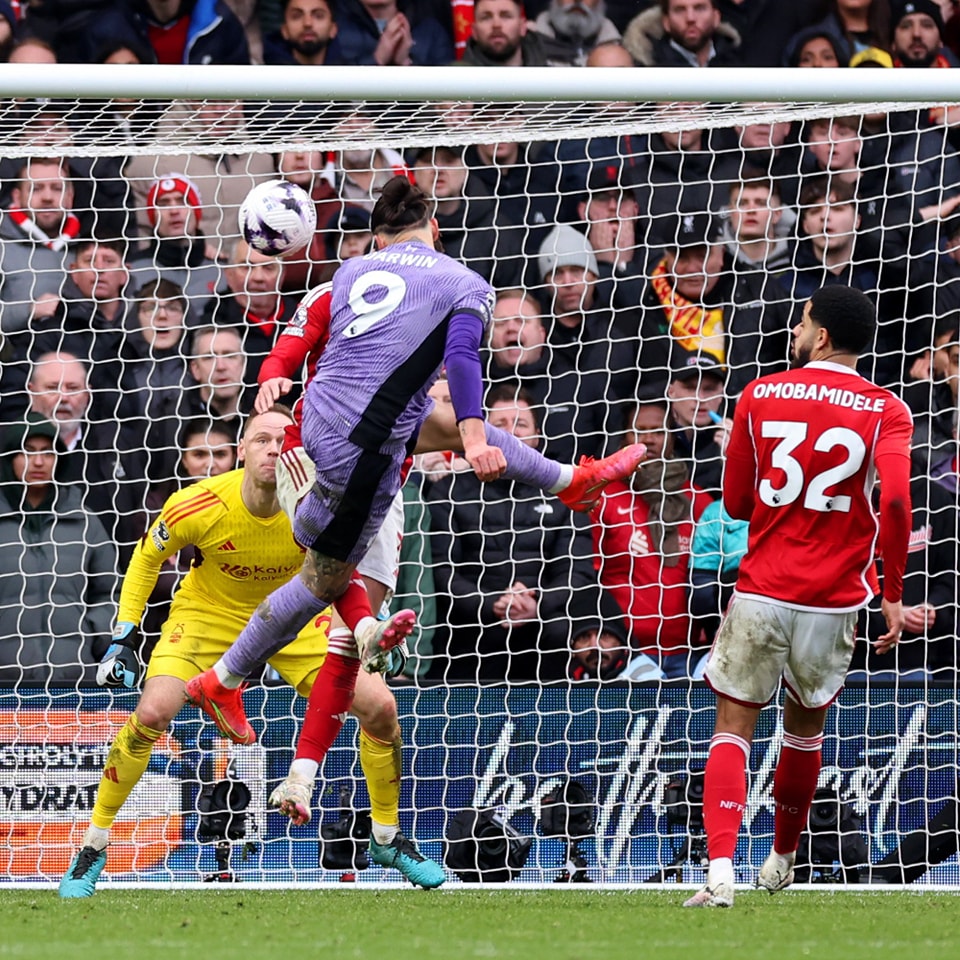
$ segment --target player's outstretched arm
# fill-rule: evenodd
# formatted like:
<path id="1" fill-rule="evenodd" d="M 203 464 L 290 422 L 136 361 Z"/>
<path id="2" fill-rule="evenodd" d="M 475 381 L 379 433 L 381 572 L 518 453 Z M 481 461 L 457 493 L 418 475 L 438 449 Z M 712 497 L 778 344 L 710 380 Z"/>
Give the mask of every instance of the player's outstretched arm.
<path id="1" fill-rule="evenodd" d="M 484 420 L 479 418 L 466 418 L 458 424 L 464 455 L 479 479 L 485 483 L 498 479 L 504 472 L 507 466 L 506 457 L 500 448 L 489 445 L 486 440 Z"/>

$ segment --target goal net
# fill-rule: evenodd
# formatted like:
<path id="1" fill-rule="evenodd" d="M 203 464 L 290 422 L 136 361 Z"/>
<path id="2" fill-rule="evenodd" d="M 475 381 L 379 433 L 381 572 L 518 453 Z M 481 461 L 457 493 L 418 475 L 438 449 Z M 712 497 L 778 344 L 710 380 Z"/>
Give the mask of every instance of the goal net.
<path id="1" fill-rule="evenodd" d="M 725 430 L 745 383 L 788 366 L 791 330 L 813 290 L 836 281 L 862 289 L 878 306 L 878 333 L 861 371 L 904 397 L 915 415 L 913 518 L 904 600 L 911 616 L 903 644 L 884 658 L 867 649 L 880 632 L 878 607 L 863 614 L 852 679 L 829 714 L 820 786 L 801 856 L 808 882 L 957 884 L 957 394 L 960 339 L 960 111 L 922 71 L 722 71 L 355 68 L 313 72 L 280 68 L 0 67 L 0 331 L 3 339 L 0 375 L 0 882 L 47 885 L 59 879 L 83 838 L 112 742 L 137 702 L 137 692 L 96 687 L 96 664 L 109 643 L 123 571 L 168 496 L 200 479 L 235 468 L 241 419 L 251 409 L 261 365 L 309 289 L 370 248 L 369 212 L 389 177 L 407 174 L 434 197 L 443 248 L 488 279 L 498 298 L 484 358 L 489 416 L 558 461 L 605 455 L 631 435 L 663 455 L 587 517 L 520 483 L 479 484 L 454 453 L 418 457 L 404 489 L 405 527 L 394 606 L 416 608 L 420 625 L 393 689 L 404 739 L 400 826 L 458 882 L 703 882 L 702 772 L 713 724 L 713 699 L 699 672 L 733 585 L 746 534 L 718 504 Z M 233 747 L 188 707 L 160 738 L 112 829 L 105 884 L 188 883 L 229 877 L 260 883 L 396 882 L 399 875 L 368 863 L 369 800 L 351 718 L 321 768 L 312 822 L 295 828 L 266 802 L 288 769 L 306 702 L 268 668 L 244 696 L 259 742 Z M 304 187 L 316 202 L 319 228 L 309 246 L 277 260 L 252 251 L 240 240 L 236 211 L 252 186 L 280 175 Z M 773 842 L 772 775 L 783 736 L 775 704 L 762 713 L 750 762 L 749 800 L 736 856 L 738 879 L 751 881 Z M 183 553 L 162 565 L 139 628 L 144 660 L 157 645 L 177 659 L 184 626 L 170 620 L 171 597 L 193 564 L 215 564 L 238 582 L 277 572 L 233 563 L 228 533 L 215 554 Z"/>

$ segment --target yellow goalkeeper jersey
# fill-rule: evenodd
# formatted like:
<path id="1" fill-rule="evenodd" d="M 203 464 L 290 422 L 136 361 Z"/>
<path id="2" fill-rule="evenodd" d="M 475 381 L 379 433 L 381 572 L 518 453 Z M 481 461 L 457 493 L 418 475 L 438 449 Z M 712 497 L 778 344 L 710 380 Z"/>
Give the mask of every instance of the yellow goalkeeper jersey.
<path id="1" fill-rule="evenodd" d="M 270 518 L 254 517 L 245 506 L 241 496 L 242 468 L 197 482 L 171 495 L 135 550 L 122 585 L 117 620 L 139 624 L 163 562 L 188 544 L 197 548 L 198 556 L 173 597 L 170 618 L 208 615 L 219 621 L 235 621 L 238 633 L 263 599 L 301 569 L 304 551 L 294 540 L 289 520 L 282 510 Z"/>

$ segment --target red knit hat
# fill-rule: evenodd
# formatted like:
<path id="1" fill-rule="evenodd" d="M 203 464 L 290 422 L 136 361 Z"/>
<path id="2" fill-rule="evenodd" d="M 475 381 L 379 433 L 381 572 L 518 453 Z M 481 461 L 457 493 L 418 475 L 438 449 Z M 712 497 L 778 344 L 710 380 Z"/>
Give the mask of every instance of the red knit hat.
<path id="1" fill-rule="evenodd" d="M 183 173 L 170 173 L 161 177 L 153 183 L 146 197 L 147 215 L 151 225 L 155 226 L 157 221 L 156 204 L 160 197 L 173 192 L 181 193 L 186 204 L 194 209 L 199 219 L 201 212 L 202 202 L 199 190 L 194 182 Z"/>

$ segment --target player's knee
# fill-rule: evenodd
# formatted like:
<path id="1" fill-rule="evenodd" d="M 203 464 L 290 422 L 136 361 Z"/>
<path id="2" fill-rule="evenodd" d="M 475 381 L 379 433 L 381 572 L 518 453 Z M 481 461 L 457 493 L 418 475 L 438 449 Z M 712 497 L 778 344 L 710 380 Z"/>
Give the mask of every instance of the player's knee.
<path id="1" fill-rule="evenodd" d="M 356 715 L 362 727 L 372 736 L 381 741 L 390 742 L 399 737 L 399 726 L 396 702 L 389 690 L 384 686 L 382 692 L 378 691 L 372 696 L 355 699 L 352 713 Z"/>
<path id="2" fill-rule="evenodd" d="M 172 701 L 168 698 L 148 697 L 144 696 L 138 704 L 135 710 L 135 714 L 140 724 L 153 730 L 165 730 L 170 724 L 182 706 L 182 702 L 178 703 Z"/>

